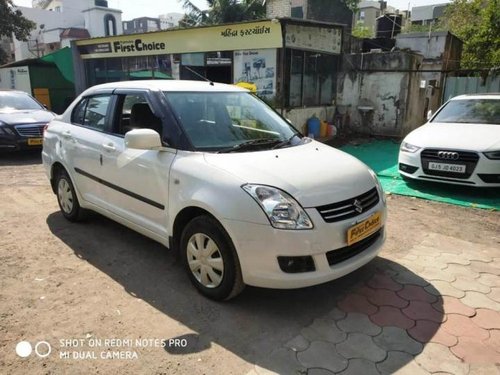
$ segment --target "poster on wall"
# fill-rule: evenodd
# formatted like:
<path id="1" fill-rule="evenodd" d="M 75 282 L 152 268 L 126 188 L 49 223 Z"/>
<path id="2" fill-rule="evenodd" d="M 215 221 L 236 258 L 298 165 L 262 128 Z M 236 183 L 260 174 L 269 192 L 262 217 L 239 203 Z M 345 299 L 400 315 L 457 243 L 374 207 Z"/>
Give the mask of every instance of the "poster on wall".
<path id="1" fill-rule="evenodd" d="M 257 88 L 257 96 L 272 99 L 276 94 L 276 49 L 257 49 L 255 50 L 250 50 L 234 51 L 233 70 L 234 83 L 242 82 L 246 82 L 255 84 Z"/>
<path id="2" fill-rule="evenodd" d="M 341 28 L 332 28 L 312 27 L 300 25 L 295 25 L 291 24 L 286 26 L 286 47 L 290 48 L 338 54 L 341 54 L 342 36 L 342 32 Z"/>
<path id="3" fill-rule="evenodd" d="M 32 93 L 31 90 L 30 75 L 29 70 L 27 66 L 20 66 L 22 67 L 4 68 L 0 69 L 0 88 L 5 89 L 14 89 L 26 92 L 30 94 Z"/>

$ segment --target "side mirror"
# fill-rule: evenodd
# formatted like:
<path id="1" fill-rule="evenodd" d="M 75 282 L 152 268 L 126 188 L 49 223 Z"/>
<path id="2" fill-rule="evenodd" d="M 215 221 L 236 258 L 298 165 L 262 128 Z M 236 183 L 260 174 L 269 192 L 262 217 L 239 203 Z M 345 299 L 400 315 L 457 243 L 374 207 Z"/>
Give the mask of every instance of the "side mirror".
<path id="1" fill-rule="evenodd" d="M 433 115 L 432 110 L 429 110 L 427 113 L 427 120 L 430 120 L 432 116 Z"/>
<path id="2" fill-rule="evenodd" d="M 125 134 L 125 145 L 127 148 L 134 149 L 148 150 L 161 149 L 162 145 L 159 133 L 151 129 L 143 128 L 145 129 L 135 129 L 130 131 Z"/>

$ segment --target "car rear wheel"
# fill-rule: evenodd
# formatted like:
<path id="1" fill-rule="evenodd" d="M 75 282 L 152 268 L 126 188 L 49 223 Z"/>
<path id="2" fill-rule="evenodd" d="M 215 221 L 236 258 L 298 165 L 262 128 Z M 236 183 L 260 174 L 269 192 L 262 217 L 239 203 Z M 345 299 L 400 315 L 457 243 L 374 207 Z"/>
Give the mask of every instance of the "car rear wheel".
<path id="1" fill-rule="evenodd" d="M 56 180 L 57 196 L 58 203 L 61 211 L 64 217 L 70 221 L 77 221 L 81 219 L 82 215 L 82 210 L 79 204 L 78 199 L 76 195 L 74 187 L 71 180 L 66 171 L 60 171 L 57 176 Z"/>
<path id="2" fill-rule="evenodd" d="M 181 255 L 186 270 L 193 285 L 204 295 L 215 300 L 229 300 L 239 294 L 244 289 L 239 262 L 231 240 L 220 224 L 210 216 L 201 216 L 195 218 L 186 225 L 181 238 Z"/>

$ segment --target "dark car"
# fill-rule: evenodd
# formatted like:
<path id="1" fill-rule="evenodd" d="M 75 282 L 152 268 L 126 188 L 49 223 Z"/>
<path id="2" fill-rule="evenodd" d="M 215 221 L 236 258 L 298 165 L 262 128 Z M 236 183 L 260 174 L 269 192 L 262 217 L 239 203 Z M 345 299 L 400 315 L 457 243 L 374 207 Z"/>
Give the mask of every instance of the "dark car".
<path id="1" fill-rule="evenodd" d="M 56 115 L 48 110 L 34 98 L 25 92 L 12 90 L 0 90 L 0 151 L 14 151 L 19 150 L 41 148 L 43 141 L 43 130 L 47 123 L 51 121 Z"/>

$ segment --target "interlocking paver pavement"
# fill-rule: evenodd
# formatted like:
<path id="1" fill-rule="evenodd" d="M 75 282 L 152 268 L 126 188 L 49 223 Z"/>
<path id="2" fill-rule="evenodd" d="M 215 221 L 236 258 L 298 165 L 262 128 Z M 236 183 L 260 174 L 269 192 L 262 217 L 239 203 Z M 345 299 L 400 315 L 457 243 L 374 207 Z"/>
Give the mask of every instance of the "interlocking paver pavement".
<path id="1" fill-rule="evenodd" d="M 374 338 L 374 342 L 380 347 L 388 351 L 401 351 L 412 355 L 416 355 L 422 351 L 422 344 L 409 336 L 406 330 L 395 327 L 384 327 L 382 333 Z"/>
<path id="2" fill-rule="evenodd" d="M 294 363 L 288 365 L 289 370 L 307 368 L 310 374 L 402 374 L 416 375 L 461 374 L 476 375 L 500 373 L 500 274 L 498 250 L 482 245 L 436 234 L 431 234 L 419 244 L 400 256 L 396 253 L 378 263 L 376 267 L 366 268 L 361 281 L 352 286 L 339 299 L 336 307 L 303 329 L 285 344 L 287 358 Z M 287 355 L 295 352 L 296 358 Z"/>
<path id="3" fill-rule="evenodd" d="M 346 317 L 342 319 L 337 322 L 337 326 L 343 331 L 347 333 L 362 333 L 373 336 L 377 335 L 381 333 L 382 329 L 381 327 L 371 322 L 367 315 L 362 314 L 358 313 L 348 313 Z"/>
<path id="4" fill-rule="evenodd" d="M 340 375 L 357 375 L 361 374 L 366 375 L 378 375 L 379 373 L 375 363 L 365 359 L 356 359 L 358 358 L 349 360 L 348 366 L 345 370 L 340 373 Z"/>
<path id="5" fill-rule="evenodd" d="M 339 372 L 347 368 L 348 362 L 346 358 L 339 355 L 334 344 L 321 341 L 316 341 L 311 343 L 310 347 L 306 350 L 297 354 L 298 361 L 304 366 L 308 368 L 323 368 L 335 372 Z"/>
<path id="6" fill-rule="evenodd" d="M 458 314 L 471 317 L 476 313 L 474 309 L 462 303 L 460 299 L 454 297 L 446 296 L 442 296 L 441 300 L 431 305 L 436 309 L 436 310 L 447 314 Z"/>
<path id="7" fill-rule="evenodd" d="M 385 374 L 392 374 L 413 360 L 413 355 L 400 351 L 389 351 L 386 359 L 376 365 L 380 373 Z"/>
<path id="8" fill-rule="evenodd" d="M 458 337 L 458 344 L 450 348 L 453 354 L 462 359 L 466 362 L 473 363 L 487 363 L 489 362 L 500 363 L 500 354 L 488 345 L 481 341 L 476 338 L 464 337 Z"/>
<path id="9" fill-rule="evenodd" d="M 376 362 L 382 361 L 387 355 L 386 351 L 381 348 L 376 344 L 371 336 L 358 333 L 350 333 L 345 341 L 336 346 L 338 353 L 344 357 L 349 359 L 356 358 L 361 358 Z"/>
<path id="10" fill-rule="evenodd" d="M 500 312 L 492 310 L 484 309 L 476 309 L 476 315 L 472 319 L 473 322 L 479 326 L 486 329 L 500 329 Z"/>
<path id="11" fill-rule="evenodd" d="M 425 369 L 431 373 L 442 372 L 447 372 L 451 374 L 459 375 L 468 373 L 468 365 L 453 355 L 447 346 L 434 343 L 428 343 L 425 347 L 422 353 L 415 357 L 415 361 Z"/>

